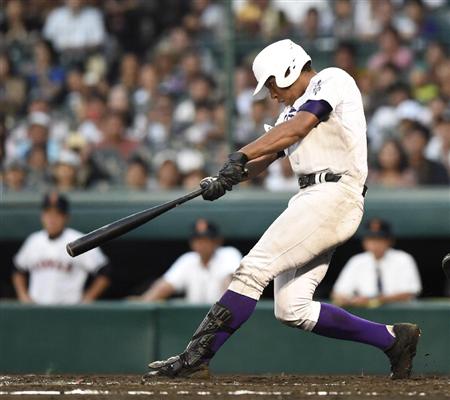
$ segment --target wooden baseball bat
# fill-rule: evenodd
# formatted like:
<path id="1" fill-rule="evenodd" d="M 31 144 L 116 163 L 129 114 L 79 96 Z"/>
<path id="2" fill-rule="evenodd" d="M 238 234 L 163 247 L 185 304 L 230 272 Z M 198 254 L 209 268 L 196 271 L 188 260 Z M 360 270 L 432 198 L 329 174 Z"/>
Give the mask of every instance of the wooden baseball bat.
<path id="1" fill-rule="evenodd" d="M 181 197 L 154 207 L 135 213 L 106 225 L 99 228 L 81 237 L 74 241 L 67 244 L 66 249 L 69 255 L 74 257 L 86 252 L 106 242 L 124 234 L 136 228 L 170 210 L 184 203 L 197 197 L 203 193 L 204 189 L 200 188 Z"/>

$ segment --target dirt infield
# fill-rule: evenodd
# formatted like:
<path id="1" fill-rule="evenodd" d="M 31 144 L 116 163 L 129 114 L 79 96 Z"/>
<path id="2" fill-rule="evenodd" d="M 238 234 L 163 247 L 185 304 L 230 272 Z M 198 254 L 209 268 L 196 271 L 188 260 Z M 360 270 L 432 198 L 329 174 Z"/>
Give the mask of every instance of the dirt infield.
<path id="1" fill-rule="evenodd" d="M 22 397 L 29 399 L 60 399 L 61 397 L 73 399 L 128 399 L 138 397 L 152 399 L 237 399 L 241 400 L 260 399 L 365 399 L 371 398 L 382 399 L 412 399 L 419 398 L 429 400 L 450 399 L 450 377 L 417 377 L 404 381 L 391 381 L 386 377 L 364 376 L 310 376 L 288 375 L 223 375 L 214 377 L 208 380 L 164 380 L 160 379 L 143 383 L 140 376 L 65 376 L 9 375 L 0 377 L 0 400 Z"/>

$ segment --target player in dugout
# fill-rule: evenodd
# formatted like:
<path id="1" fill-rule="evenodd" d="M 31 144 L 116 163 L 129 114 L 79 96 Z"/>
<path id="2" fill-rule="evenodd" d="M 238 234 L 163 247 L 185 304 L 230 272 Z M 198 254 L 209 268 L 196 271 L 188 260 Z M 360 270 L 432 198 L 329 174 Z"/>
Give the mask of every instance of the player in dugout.
<path id="1" fill-rule="evenodd" d="M 150 287 L 138 300 L 149 301 L 163 300 L 177 293 L 184 292 L 186 301 L 191 304 L 198 304 L 203 303 L 212 304 L 224 293 L 231 280 L 232 275 L 239 265 L 242 255 L 236 248 L 229 246 L 222 246 L 223 241 L 218 228 L 215 224 L 202 218 L 197 220 L 193 226 L 189 243 L 192 250 L 180 256 L 160 279 L 156 280 Z"/>
<path id="2" fill-rule="evenodd" d="M 33 233 L 27 238 L 13 259 L 15 269 L 13 273 L 13 282 L 19 301 L 23 303 L 32 303 L 49 305 L 64 304 L 89 303 L 98 298 L 110 284 L 110 267 L 107 257 L 97 248 L 75 258 L 70 257 L 66 251 L 66 244 L 80 237 L 82 233 L 66 226 L 69 219 L 69 201 L 65 196 L 55 192 L 49 192 L 44 197 L 42 203 L 41 221 L 43 229 Z M 89 274 L 94 275 L 93 281 L 85 291 L 84 287 Z M 27 281 L 27 275 L 29 275 L 29 285 Z"/>
<path id="3" fill-rule="evenodd" d="M 314 291 L 326 274 L 334 249 L 352 237 L 361 222 L 364 207 L 365 183 L 367 176 L 367 147 L 366 124 L 361 94 L 354 79 L 342 69 L 331 67 L 317 72 L 312 67 L 311 58 L 302 47 L 286 38 L 267 46 L 256 56 L 252 67 L 257 83 L 254 95 L 265 88 L 272 98 L 285 105 L 274 127 L 258 138 L 230 155 L 217 176 L 204 178 L 201 183 L 204 200 L 216 200 L 242 181 L 257 176 L 278 158 L 288 156 L 299 183 L 299 192 L 290 199 L 287 207 L 268 228 L 256 244 L 242 260 L 226 292 L 211 308 L 183 352 L 168 359 L 149 363 L 150 370 L 144 378 L 205 376 L 209 374 L 209 363 L 226 341 L 252 314 L 265 287 L 274 279 L 275 317 L 289 326 L 323 336 L 368 344 L 384 352 L 390 361 L 392 379 L 404 379 L 410 376 L 420 331 L 416 324 L 402 323 L 391 325 L 362 319 L 334 305 L 313 300 Z"/>
<path id="4" fill-rule="evenodd" d="M 388 303 L 409 301 L 415 299 L 422 289 L 420 275 L 414 258 L 404 251 L 392 248 L 394 240 L 391 227 L 388 222 L 378 218 L 372 218 L 366 225 L 363 235 L 362 244 L 365 251 L 350 258 L 341 272 L 333 288 L 331 297 L 336 305 L 343 306 L 375 307 Z"/>

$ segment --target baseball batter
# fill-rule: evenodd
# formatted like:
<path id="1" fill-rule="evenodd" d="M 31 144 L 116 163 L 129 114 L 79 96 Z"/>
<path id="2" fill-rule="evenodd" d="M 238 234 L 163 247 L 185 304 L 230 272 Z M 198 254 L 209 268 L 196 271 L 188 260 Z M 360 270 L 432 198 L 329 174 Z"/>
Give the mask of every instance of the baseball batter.
<path id="1" fill-rule="evenodd" d="M 328 337 L 365 343 L 376 347 L 385 352 L 391 363 L 392 379 L 409 378 L 420 332 L 418 326 L 411 324 L 386 325 L 361 319 L 336 306 L 313 301 L 313 295 L 317 286 L 325 276 L 334 249 L 354 234 L 362 218 L 367 170 L 366 125 L 360 91 L 350 75 L 338 68 L 327 68 L 317 73 L 311 66 L 311 58 L 302 47 L 287 39 L 268 45 L 256 57 L 253 63 L 253 71 L 257 81 L 256 94 L 266 87 L 272 98 L 286 106 L 275 126 L 256 140 L 231 154 L 217 176 L 205 178 L 200 184 L 206 189 L 202 197 L 207 200 L 216 200 L 241 181 L 257 175 L 279 157 L 288 156 L 299 183 L 299 192 L 291 198 L 287 208 L 272 224 L 253 248 L 242 260 L 227 291 L 211 309 L 195 333 L 184 352 L 167 360 L 153 362 L 146 377 L 159 376 L 179 377 L 207 374 L 209 361 L 225 342 L 251 315 L 264 289 L 271 280 L 275 280 L 275 317 L 290 326 Z"/>

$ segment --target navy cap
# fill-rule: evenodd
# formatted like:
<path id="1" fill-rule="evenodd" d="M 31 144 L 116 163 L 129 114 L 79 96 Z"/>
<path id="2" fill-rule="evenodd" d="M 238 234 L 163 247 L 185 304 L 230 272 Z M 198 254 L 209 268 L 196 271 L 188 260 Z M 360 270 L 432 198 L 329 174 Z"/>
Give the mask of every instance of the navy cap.
<path id="1" fill-rule="evenodd" d="M 55 208 L 64 214 L 69 214 L 69 202 L 67 198 L 63 195 L 55 191 L 54 192 L 50 192 L 44 195 L 41 206 L 42 210 L 46 210 L 51 208 Z"/>
<path id="2" fill-rule="evenodd" d="M 391 225 L 386 221 L 379 218 L 373 218 L 368 221 L 365 227 L 363 234 L 364 237 L 381 238 L 392 238 L 392 232 Z"/>
<path id="3" fill-rule="evenodd" d="M 192 227 L 191 238 L 198 238 L 202 237 L 213 238 L 217 238 L 221 235 L 217 226 L 211 222 L 205 219 L 198 219 Z"/>

